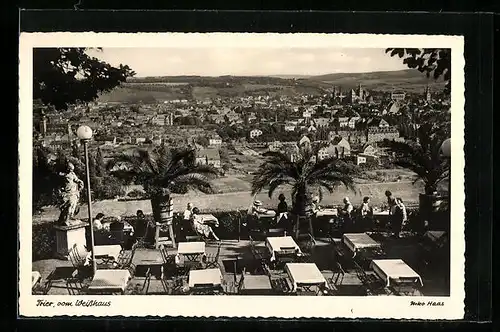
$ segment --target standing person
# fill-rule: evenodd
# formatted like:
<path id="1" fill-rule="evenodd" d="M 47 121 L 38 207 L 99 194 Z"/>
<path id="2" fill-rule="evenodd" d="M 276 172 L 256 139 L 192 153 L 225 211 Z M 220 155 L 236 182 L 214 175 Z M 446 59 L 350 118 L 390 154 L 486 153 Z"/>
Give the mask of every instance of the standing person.
<path id="1" fill-rule="evenodd" d="M 393 227 L 394 235 L 398 238 L 400 238 L 400 235 L 403 225 L 405 225 L 407 221 L 407 214 L 405 205 L 403 203 L 402 199 L 398 197 L 398 198 L 395 199 L 396 206 L 393 219 L 394 221 Z"/>
<path id="2" fill-rule="evenodd" d="M 343 200 L 344 205 L 342 209 L 340 210 L 340 214 L 343 220 L 343 228 L 352 228 L 352 213 L 354 209 L 348 197 L 345 197 Z"/>
<path id="3" fill-rule="evenodd" d="M 183 214 L 183 221 L 181 225 L 181 230 L 180 228 L 181 236 L 184 238 L 188 235 L 188 231 L 190 227 L 193 211 L 192 213 L 193 208 L 192 203 L 188 202 L 185 210 Z"/>
<path id="4" fill-rule="evenodd" d="M 150 222 L 146 217 L 143 211 L 141 210 L 137 210 L 136 215 L 137 219 L 135 227 L 135 231 L 134 234 L 136 239 L 139 239 L 139 241 L 143 245 L 147 245 L 153 243 L 152 238 L 154 236 L 154 232 L 149 228 L 153 228 Z"/>
<path id="5" fill-rule="evenodd" d="M 284 194 L 280 194 L 278 198 L 279 199 L 279 203 L 277 209 L 277 215 L 278 213 L 277 219 L 277 223 L 281 223 L 279 222 L 283 219 L 288 220 L 288 207 L 285 196 Z"/>
<path id="6" fill-rule="evenodd" d="M 370 227 L 372 226 L 373 214 L 373 208 L 370 204 L 370 197 L 367 197 L 367 196 L 363 198 L 363 202 L 360 208 L 360 217 L 361 215 L 360 221 L 363 227 L 370 225 Z"/>

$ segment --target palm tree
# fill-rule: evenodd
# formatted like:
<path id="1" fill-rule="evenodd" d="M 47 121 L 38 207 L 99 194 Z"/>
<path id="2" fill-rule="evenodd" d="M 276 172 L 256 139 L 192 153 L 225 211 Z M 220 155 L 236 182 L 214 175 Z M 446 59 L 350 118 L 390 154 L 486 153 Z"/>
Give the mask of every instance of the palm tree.
<path id="1" fill-rule="evenodd" d="M 111 173 L 120 178 L 127 181 L 132 181 L 143 186 L 146 193 L 151 201 L 154 219 L 158 223 L 164 222 L 162 216 L 170 200 L 171 193 L 185 194 L 190 190 L 194 189 L 206 193 L 213 193 L 214 189 L 210 181 L 218 175 L 217 169 L 209 165 L 200 165 L 196 163 L 196 154 L 194 149 L 189 148 L 173 149 L 169 149 L 165 147 L 160 147 L 154 150 L 136 150 L 132 155 L 123 154 L 116 157 L 109 162 L 107 166 Z"/>
<path id="2" fill-rule="evenodd" d="M 396 156 L 396 165 L 410 169 L 416 173 L 417 177 L 414 183 L 421 179 L 425 185 L 425 194 L 431 195 L 437 191 L 437 186 L 442 180 L 447 178 L 450 167 L 449 162 L 442 158 L 439 152 L 442 142 L 449 137 L 450 131 L 449 122 L 443 112 L 428 111 L 421 115 L 416 128 L 416 139 L 403 142 L 390 141 L 390 147 Z"/>
<path id="3" fill-rule="evenodd" d="M 267 159 L 259 168 L 252 180 L 252 196 L 267 188 L 270 199 L 277 188 L 284 185 L 292 185 L 292 213 L 298 217 L 306 215 L 305 211 L 311 194 L 318 193 L 321 199 L 323 193 L 322 187 L 331 193 L 341 184 L 354 191 L 355 190 L 353 178 L 355 168 L 339 158 L 329 157 L 319 161 L 318 154 L 321 148 L 325 148 L 325 143 L 315 145 L 305 144 L 299 148 L 296 158 L 292 162 L 289 155 L 283 152 L 270 152 L 266 153 Z"/>
<path id="4" fill-rule="evenodd" d="M 432 112 L 427 112 L 422 115 L 421 121 L 416 131 L 416 139 L 403 142 L 390 142 L 390 148 L 395 154 L 396 159 L 395 164 L 402 167 L 412 170 L 417 176 L 414 183 L 420 180 L 424 181 L 424 193 L 420 195 L 420 212 L 427 220 L 431 219 L 431 213 L 435 204 L 439 199 L 437 193 L 437 188 L 440 182 L 449 177 L 450 167 L 450 163 L 440 155 L 440 148 L 443 141 L 449 137 L 450 129 L 449 123 L 443 116 L 443 112 L 438 113 Z"/>

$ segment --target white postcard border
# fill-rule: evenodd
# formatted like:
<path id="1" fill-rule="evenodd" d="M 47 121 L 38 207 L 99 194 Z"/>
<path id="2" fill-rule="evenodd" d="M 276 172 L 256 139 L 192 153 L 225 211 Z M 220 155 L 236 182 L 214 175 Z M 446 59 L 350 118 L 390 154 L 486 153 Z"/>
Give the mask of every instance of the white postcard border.
<path id="1" fill-rule="evenodd" d="M 59 316 L 129 316 L 240 317 L 323 318 L 381 318 L 404 319 L 462 319 L 464 314 L 465 282 L 464 265 L 465 242 L 464 233 L 465 198 L 464 175 L 464 108 L 465 104 L 464 65 L 464 38 L 460 36 L 420 35 L 328 34 L 226 33 L 139 33 L 135 34 L 115 33 L 83 33 L 59 32 L 55 33 L 21 33 L 19 51 L 20 62 L 19 71 L 19 91 L 20 95 L 19 114 L 19 242 L 19 314 L 26 317 Z M 211 296 L 159 296 L 153 295 L 137 296 L 35 296 L 31 294 L 32 214 L 32 79 L 33 47 L 158 47 L 159 44 L 168 47 L 200 48 L 205 46 L 236 47 L 378 48 L 399 47 L 426 48 L 452 48 L 452 60 L 452 159 L 451 188 L 453 195 L 451 210 L 451 281 L 450 297 L 383 297 L 339 297 Z M 37 298 L 55 302 L 93 299 L 101 301 L 111 301 L 110 307 L 44 307 L 36 306 Z M 443 302 L 444 306 L 410 306 L 410 301 L 427 301 Z"/>

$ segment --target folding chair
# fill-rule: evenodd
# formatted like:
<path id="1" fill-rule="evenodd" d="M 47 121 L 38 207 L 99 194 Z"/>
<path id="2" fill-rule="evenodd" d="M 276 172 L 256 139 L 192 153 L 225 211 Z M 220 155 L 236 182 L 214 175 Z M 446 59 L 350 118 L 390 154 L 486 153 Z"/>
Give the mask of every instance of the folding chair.
<path id="1" fill-rule="evenodd" d="M 132 262 L 136 249 L 140 246 L 139 242 L 135 242 L 130 251 L 124 250 L 121 251 L 115 265 L 115 268 L 120 269 L 128 269 L 132 277 L 135 273 L 135 267 Z"/>
<path id="2" fill-rule="evenodd" d="M 220 268 L 219 260 L 221 248 L 222 246 L 222 242 L 219 242 L 219 243 L 216 254 L 215 255 L 211 254 L 207 255 L 206 258 L 206 268 Z"/>

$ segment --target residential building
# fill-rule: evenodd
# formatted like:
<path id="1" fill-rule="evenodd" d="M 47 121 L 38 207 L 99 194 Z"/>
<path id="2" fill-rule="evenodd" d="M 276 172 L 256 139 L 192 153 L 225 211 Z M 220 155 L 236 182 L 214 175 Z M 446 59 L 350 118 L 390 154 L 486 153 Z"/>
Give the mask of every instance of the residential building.
<path id="1" fill-rule="evenodd" d="M 251 130 L 249 134 L 250 138 L 255 138 L 260 136 L 264 133 L 260 130 L 258 129 L 254 129 L 252 130 Z"/>
<path id="2" fill-rule="evenodd" d="M 209 145 L 214 146 L 218 146 L 222 145 L 222 139 L 218 134 L 214 134 L 210 136 L 208 140 L 209 140 Z"/>
<path id="3" fill-rule="evenodd" d="M 379 161 L 377 156 L 366 154 L 360 154 L 356 155 L 356 165 L 357 165 L 368 163 L 378 163 L 378 161 Z"/>
<path id="4" fill-rule="evenodd" d="M 299 141 L 298 147 L 299 146 L 301 146 L 305 144 L 311 144 L 311 143 L 310 139 L 306 136 L 304 135 Z"/>
<path id="5" fill-rule="evenodd" d="M 399 131 L 394 127 L 389 127 L 387 128 L 368 128 L 367 133 L 367 142 L 369 143 L 373 143 L 382 141 L 386 139 L 389 140 L 394 140 L 399 138 Z"/>
<path id="6" fill-rule="evenodd" d="M 196 155 L 196 161 L 198 164 L 205 165 L 210 165 L 216 168 L 220 168 L 221 166 L 221 162 L 219 150 L 214 148 L 206 148 L 208 149 L 203 149 L 197 150 Z"/>
<path id="7" fill-rule="evenodd" d="M 405 92 L 401 91 L 394 91 L 392 92 L 391 93 L 391 97 L 390 95 L 391 100 L 396 101 L 402 101 L 404 100 L 406 96 Z"/>
<path id="8" fill-rule="evenodd" d="M 351 152 L 351 148 L 350 144 L 347 139 L 337 136 L 328 147 L 329 154 L 330 156 L 334 156 L 338 158 L 342 158 L 345 157 L 350 156 Z"/>

